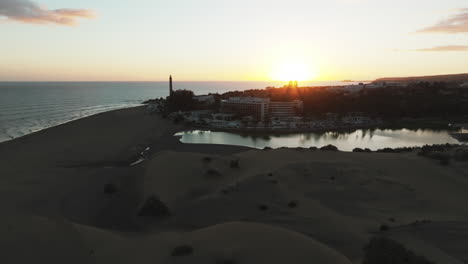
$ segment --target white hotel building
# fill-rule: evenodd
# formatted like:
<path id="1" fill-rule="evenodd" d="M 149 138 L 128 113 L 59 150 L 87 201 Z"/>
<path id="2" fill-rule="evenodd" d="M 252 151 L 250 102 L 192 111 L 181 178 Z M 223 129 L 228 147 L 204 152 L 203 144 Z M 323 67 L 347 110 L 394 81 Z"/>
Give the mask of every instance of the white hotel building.
<path id="1" fill-rule="evenodd" d="M 249 115 L 253 116 L 259 120 L 264 121 L 267 117 L 272 118 L 286 118 L 296 116 L 302 113 L 303 107 L 303 102 L 299 100 L 296 100 L 288 102 L 272 102 L 269 98 L 247 97 L 231 97 L 227 100 L 221 100 L 221 112 L 230 113 L 234 113 L 244 115 Z"/>

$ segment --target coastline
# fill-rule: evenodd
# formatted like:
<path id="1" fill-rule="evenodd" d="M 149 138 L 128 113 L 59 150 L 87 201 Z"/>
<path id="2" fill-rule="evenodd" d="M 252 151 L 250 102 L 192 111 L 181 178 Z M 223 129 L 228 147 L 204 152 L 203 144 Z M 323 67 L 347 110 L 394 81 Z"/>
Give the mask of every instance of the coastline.
<path id="1" fill-rule="evenodd" d="M 219 258 L 237 263 L 283 263 L 294 256 L 303 255 L 306 262 L 321 260 L 325 263 L 361 263 L 363 256 L 362 248 L 373 235 L 390 237 L 419 254 L 446 264 L 449 259 L 466 260 L 466 252 L 459 250 L 459 245 L 468 238 L 468 212 L 460 199 L 468 199 L 467 162 L 457 161 L 443 167 L 438 161 L 409 152 L 395 153 L 358 153 L 296 149 L 257 150 L 245 147 L 180 143 L 174 134 L 187 128 L 155 115 L 145 114 L 144 106 L 101 113 L 44 130 L 0 144 L 0 204 L 4 210 L 4 217 L 0 220 L 7 263 L 30 262 L 40 257 L 50 263 L 135 263 L 179 263 L 183 260 L 192 263 L 215 263 Z M 164 216 L 141 216 L 141 210 L 151 197 L 157 197 L 171 213 Z M 172 256 L 173 249 L 185 245 L 193 247 L 193 254 L 183 258 Z M 144 160 L 133 166 L 129 166 L 143 151 Z M 381 225 L 388 225 L 390 230 L 382 231 Z M 450 230 L 450 236 L 444 234 L 439 230 Z M 39 243 L 47 236 L 49 243 Z"/>
<path id="2" fill-rule="evenodd" d="M 47 127 L 42 128 L 38 130 L 34 131 L 18 137 L 13 137 L 9 140 L 1 141 L 0 144 L 22 138 L 48 129 L 64 125 L 73 122 L 86 118 L 97 115 L 104 114 L 109 112 L 122 110 L 125 109 L 141 107 L 146 107 L 144 106 L 146 105 L 142 104 L 140 105 L 124 107 L 120 108 L 92 114 L 80 117 L 73 119 Z"/>

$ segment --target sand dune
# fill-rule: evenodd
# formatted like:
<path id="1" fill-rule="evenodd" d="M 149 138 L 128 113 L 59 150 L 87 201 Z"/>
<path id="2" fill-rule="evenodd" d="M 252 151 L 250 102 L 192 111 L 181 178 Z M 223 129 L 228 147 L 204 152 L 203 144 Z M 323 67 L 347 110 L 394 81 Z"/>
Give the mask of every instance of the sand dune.
<path id="1" fill-rule="evenodd" d="M 379 227 L 383 224 L 398 227 L 422 220 L 429 220 L 442 223 L 447 220 L 467 221 L 468 213 L 463 203 L 456 202 L 467 198 L 467 184 L 465 174 L 467 164 L 459 163 L 449 167 L 440 166 L 438 162 L 422 158 L 413 153 L 407 154 L 389 154 L 343 153 L 301 150 L 284 150 L 264 151 L 255 150 L 229 156 L 209 156 L 211 160 L 207 163 L 205 154 L 167 152 L 158 154 L 150 163 L 145 178 L 145 195 L 157 194 L 174 211 L 174 215 L 162 224 L 167 228 L 195 229 L 225 222 L 242 220 L 279 226 L 305 234 L 337 250 L 357 263 L 362 256 L 362 247 L 372 234 L 380 234 Z M 240 159 L 240 168 L 229 168 L 232 159 Z M 298 205 L 293 208 L 287 206 L 292 200 Z M 462 252 L 453 252 L 461 258 L 465 258 Z M 208 171 L 216 171 L 217 175 L 210 175 Z M 263 205 L 268 207 L 263 210 L 259 207 Z"/>
<path id="2" fill-rule="evenodd" d="M 5 263 L 183 263 L 362 263 L 363 247 L 372 236 L 381 235 L 390 237 L 416 252 L 438 263 L 467 263 L 466 242 L 468 238 L 468 211 L 464 202 L 468 199 L 468 164 L 454 161 L 448 167 L 413 153 L 394 154 L 384 153 L 353 153 L 284 149 L 265 151 L 229 146 L 183 145 L 172 134 L 180 128 L 158 117 L 145 115 L 143 109 L 135 108 L 98 115 L 44 131 L 0 145 L 0 204 L 2 211 L 0 222 L 0 259 Z M 171 213 L 164 217 L 139 217 L 141 208 L 151 196 L 158 197 Z M 146 146 L 151 148 L 146 160 L 134 166 L 128 165 Z M 104 190 L 109 183 L 113 188 L 111 193 Z"/>

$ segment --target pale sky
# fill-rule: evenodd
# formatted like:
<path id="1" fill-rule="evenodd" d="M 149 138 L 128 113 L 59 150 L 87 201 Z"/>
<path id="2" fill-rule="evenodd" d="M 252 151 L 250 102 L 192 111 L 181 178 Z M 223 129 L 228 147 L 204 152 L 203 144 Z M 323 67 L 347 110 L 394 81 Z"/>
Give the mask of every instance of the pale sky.
<path id="1" fill-rule="evenodd" d="M 169 73 L 184 81 L 239 80 L 271 80 L 274 70 L 289 63 L 305 65 L 309 77 L 320 81 L 349 79 L 366 80 L 382 77 L 461 73 L 468 72 L 468 0 L 321 0 L 164 0 L 0 0 L 0 81 L 151 81 L 166 80 Z"/>

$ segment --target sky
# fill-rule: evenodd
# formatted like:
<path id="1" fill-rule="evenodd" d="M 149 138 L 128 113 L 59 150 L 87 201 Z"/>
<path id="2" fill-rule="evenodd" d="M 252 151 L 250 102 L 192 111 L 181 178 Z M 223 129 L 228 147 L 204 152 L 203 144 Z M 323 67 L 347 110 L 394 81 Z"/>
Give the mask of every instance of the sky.
<path id="1" fill-rule="evenodd" d="M 320 81 L 343 80 L 370 80 L 383 77 L 447 74 L 468 72 L 468 2 L 464 0 L 329 0 L 325 1 L 309 0 L 133 0 L 0 0 L 0 81 L 165 81 L 170 73 L 179 81 L 260 81 L 291 77 Z"/>

